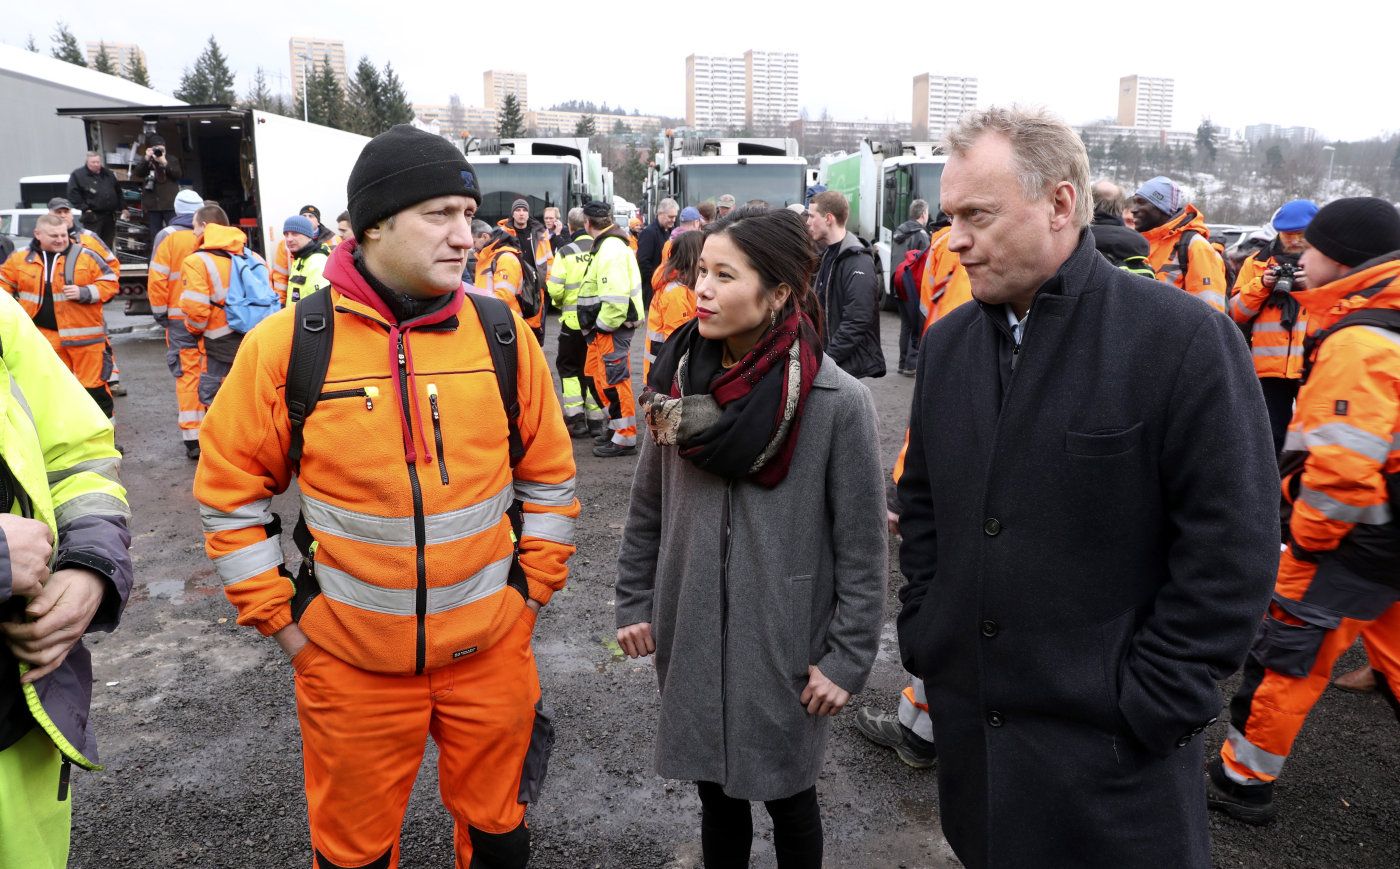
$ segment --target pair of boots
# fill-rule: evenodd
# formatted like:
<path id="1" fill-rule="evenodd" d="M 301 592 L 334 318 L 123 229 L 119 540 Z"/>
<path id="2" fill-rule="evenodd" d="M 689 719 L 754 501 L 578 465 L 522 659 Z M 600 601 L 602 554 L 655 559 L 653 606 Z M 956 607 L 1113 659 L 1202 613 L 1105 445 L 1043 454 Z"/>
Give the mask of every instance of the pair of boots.
<path id="1" fill-rule="evenodd" d="M 566 419 L 566 426 L 572 439 L 593 438 L 595 446 L 592 453 L 596 456 L 608 458 L 635 454 L 636 450 L 635 446 L 624 446 L 613 443 L 612 434 L 605 419 L 588 419 L 581 413 Z"/>

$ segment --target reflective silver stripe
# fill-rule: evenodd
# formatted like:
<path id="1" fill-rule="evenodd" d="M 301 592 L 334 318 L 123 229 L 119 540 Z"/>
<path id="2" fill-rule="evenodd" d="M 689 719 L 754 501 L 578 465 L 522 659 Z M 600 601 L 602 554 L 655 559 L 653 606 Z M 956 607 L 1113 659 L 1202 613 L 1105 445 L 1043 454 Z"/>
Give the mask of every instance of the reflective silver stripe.
<path id="1" fill-rule="evenodd" d="M 177 270 L 173 270 L 169 272 L 169 277 L 171 281 L 175 281 L 181 279 L 181 272 Z"/>
<path id="2" fill-rule="evenodd" d="M 228 554 L 212 560 L 216 570 L 225 587 L 260 575 L 281 565 L 284 560 L 278 538 L 267 538 Z"/>
<path id="3" fill-rule="evenodd" d="M 565 281 L 560 275 L 551 275 L 548 279 L 548 283 L 559 286 L 565 286 Z"/>
<path id="4" fill-rule="evenodd" d="M 198 440 L 200 433 L 199 429 L 187 429 L 181 431 L 181 437 L 183 441 Z"/>
<path id="5" fill-rule="evenodd" d="M 218 303 L 226 301 L 228 288 L 217 267 L 212 255 L 202 251 L 197 253 L 205 265 L 207 274 L 213 288 L 208 297 L 210 301 Z"/>
<path id="6" fill-rule="evenodd" d="M 631 427 L 636 425 L 636 419 L 634 415 L 613 420 L 610 423 L 610 428 L 614 430 L 619 430 L 623 428 Z"/>
<path id="7" fill-rule="evenodd" d="M 1243 316 L 1250 317 L 1257 315 L 1260 310 L 1248 306 L 1244 303 L 1242 295 L 1237 295 L 1231 302 L 1231 307 L 1233 311 Z M 1257 331 L 1270 331 L 1260 329 L 1260 325 L 1271 325 L 1269 324 L 1256 324 L 1254 328 Z"/>
<path id="8" fill-rule="evenodd" d="M 650 363 L 654 363 L 656 359 L 656 355 L 649 352 L 645 354 L 646 361 Z"/>
<path id="9" fill-rule="evenodd" d="M 220 511 L 203 504 L 200 505 L 200 513 L 203 530 L 209 533 L 265 526 L 271 519 L 271 498 L 254 501 L 228 512 Z"/>
<path id="10" fill-rule="evenodd" d="M 574 545 L 575 522 L 573 518 L 554 513 L 531 513 L 527 512 L 522 514 L 522 537 L 532 537 L 549 540 L 566 545 Z"/>
<path id="11" fill-rule="evenodd" d="M 203 420 L 205 416 L 205 412 L 196 410 L 194 411 L 178 411 L 178 422 L 197 422 Z"/>
<path id="12" fill-rule="evenodd" d="M 575 313 L 578 307 L 577 304 L 566 304 L 562 309 L 562 313 Z"/>
<path id="13" fill-rule="evenodd" d="M 207 330 L 204 334 L 205 339 L 213 339 L 232 334 L 233 330 L 230 326 L 225 325 L 214 329 Z"/>
<path id="14" fill-rule="evenodd" d="M 151 263 L 149 267 L 150 270 L 156 273 L 167 277 L 170 275 L 170 271 L 168 267 L 159 263 Z"/>
<path id="15" fill-rule="evenodd" d="M 38 304 L 42 304 L 43 298 L 41 295 L 27 292 L 20 292 L 18 298 L 22 301 L 26 301 Z"/>
<path id="16" fill-rule="evenodd" d="M 272 272 L 282 275 L 288 275 L 289 273 L 287 269 L 281 266 L 274 263 L 271 268 Z"/>
<path id="17" fill-rule="evenodd" d="M 1227 740 L 1230 744 L 1236 760 L 1253 771 L 1276 778 L 1281 774 L 1286 757 L 1268 752 L 1252 744 L 1233 725 L 1228 728 Z"/>
<path id="18" fill-rule="evenodd" d="M 576 478 L 572 477 L 559 483 L 543 483 L 516 479 L 514 483 L 515 496 L 521 501 L 543 506 L 569 506 L 573 504 L 575 496 Z"/>
<path id="19" fill-rule="evenodd" d="M 60 344 L 64 347 L 73 347 L 88 346 L 100 343 L 104 343 L 106 339 L 102 336 L 97 337 L 61 340 Z"/>
<path id="20" fill-rule="evenodd" d="M 1302 345 L 1297 345 L 1292 347 L 1252 347 L 1252 355 L 1255 357 L 1271 357 L 1302 356 Z"/>
<path id="21" fill-rule="evenodd" d="M 648 331 L 647 336 L 648 340 L 659 341 L 665 342 L 668 337 L 667 335 L 658 331 Z"/>
<path id="22" fill-rule="evenodd" d="M 55 507 L 55 523 L 61 530 L 75 520 L 90 515 L 119 516 L 126 519 L 130 519 L 130 511 L 126 502 L 116 496 L 100 492 L 90 492 L 73 498 Z"/>
<path id="23" fill-rule="evenodd" d="M 1359 328 L 1364 329 L 1372 334 L 1383 337 L 1396 344 L 1400 344 L 1400 335 L 1390 330 L 1371 326 L 1363 326 Z"/>
<path id="24" fill-rule="evenodd" d="M 1377 462 L 1384 462 L 1390 452 L 1398 445 L 1384 437 L 1344 423 L 1327 423 L 1306 432 L 1291 431 L 1287 434 L 1284 449 L 1295 451 L 1324 446 L 1339 446 Z"/>
<path id="25" fill-rule="evenodd" d="M 168 306 L 151 305 L 151 310 L 154 315 L 163 315 L 168 313 Z"/>
<path id="26" fill-rule="evenodd" d="M 303 494 L 302 499 L 302 513 L 310 528 L 346 539 L 369 544 L 396 547 L 415 547 L 414 521 L 412 517 L 384 517 L 345 509 Z M 512 486 L 508 486 L 484 501 L 460 510 L 425 516 L 426 544 L 433 545 L 455 542 L 497 527 L 514 497 Z"/>
<path id="27" fill-rule="evenodd" d="M 597 297 L 601 303 L 624 305 L 630 301 L 630 296 L 626 295 L 605 295 Z"/>
<path id="28" fill-rule="evenodd" d="M 578 307 L 583 308 L 599 307 L 602 303 L 602 298 L 595 296 L 583 297 L 581 296 L 577 302 Z"/>
<path id="29" fill-rule="evenodd" d="M 1286 333 L 1292 330 L 1285 329 L 1280 321 L 1263 322 L 1255 323 L 1252 328 L 1252 332 L 1256 334 L 1275 333 Z"/>
<path id="30" fill-rule="evenodd" d="M 1218 305 L 1222 310 L 1225 304 L 1225 299 L 1224 295 L 1218 292 L 1210 291 L 1203 291 L 1195 294 L 1197 298 L 1213 306 Z"/>
<path id="31" fill-rule="evenodd" d="M 315 576 L 324 595 L 331 600 L 360 609 L 390 615 L 410 617 L 416 615 L 416 589 L 391 589 L 369 583 L 319 562 L 315 567 Z M 427 613 L 432 614 L 449 611 L 487 597 L 505 588 L 514 554 L 499 561 L 489 564 L 473 576 L 448 586 L 427 589 Z"/>
<path id="32" fill-rule="evenodd" d="M 1299 500 L 1314 508 L 1326 518 L 1338 521 L 1360 524 L 1383 525 L 1390 521 L 1391 513 L 1389 505 L 1384 503 L 1363 507 L 1353 506 L 1340 501 L 1327 494 L 1303 485 Z"/>
<path id="33" fill-rule="evenodd" d="M 28 418 L 32 426 L 37 427 L 33 413 L 18 383 L 12 378 L 10 378 L 10 390 L 12 395 Z"/>
<path id="34" fill-rule="evenodd" d="M 96 326 L 71 328 L 58 330 L 60 337 L 65 338 L 90 337 L 95 335 L 100 336 L 105 335 L 105 328 L 101 325 Z"/>
<path id="35" fill-rule="evenodd" d="M 82 473 L 91 472 L 112 482 L 120 484 L 120 458 L 108 458 L 94 459 L 80 462 L 66 469 L 47 472 L 47 482 L 51 488 L 71 476 Z"/>

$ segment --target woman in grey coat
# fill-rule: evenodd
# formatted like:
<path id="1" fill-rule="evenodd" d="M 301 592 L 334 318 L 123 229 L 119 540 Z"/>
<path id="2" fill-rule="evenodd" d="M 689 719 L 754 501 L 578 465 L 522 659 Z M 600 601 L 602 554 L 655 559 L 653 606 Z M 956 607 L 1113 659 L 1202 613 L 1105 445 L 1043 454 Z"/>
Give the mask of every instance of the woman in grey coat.
<path id="1" fill-rule="evenodd" d="M 801 219 L 787 210 L 743 209 L 707 230 L 696 283 L 697 318 L 670 336 L 653 366 L 642 399 L 650 434 L 639 459 L 620 556 L 616 595 L 619 645 L 632 658 L 654 653 L 662 699 L 655 760 L 660 776 L 697 782 L 702 805 L 702 845 L 706 867 L 748 866 L 752 836 L 749 800 L 763 800 L 773 820 L 778 866 L 821 867 L 822 833 L 815 787 L 832 716 L 862 687 L 877 654 L 887 569 L 886 528 L 874 405 L 867 389 L 821 353 L 818 304 L 810 288 L 815 259 Z"/>

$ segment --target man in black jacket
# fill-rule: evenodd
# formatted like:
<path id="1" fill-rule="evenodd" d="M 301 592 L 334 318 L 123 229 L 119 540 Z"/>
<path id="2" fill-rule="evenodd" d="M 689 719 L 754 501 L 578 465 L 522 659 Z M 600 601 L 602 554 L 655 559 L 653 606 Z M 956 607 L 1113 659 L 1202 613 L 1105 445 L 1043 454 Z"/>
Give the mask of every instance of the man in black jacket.
<path id="1" fill-rule="evenodd" d="M 174 200 L 180 189 L 181 163 L 168 151 L 164 138 L 156 133 L 145 137 L 145 153 L 131 165 L 131 179 L 142 184 L 141 206 L 146 218 L 151 239 L 174 218 Z"/>
<path id="2" fill-rule="evenodd" d="M 890 259 L 890 275 L 901 265 L 909 251 L 923 251 L 930 245 L 930 234 L 928 228 L 928 203 L 922 199 L 916 199 L 910 204 L 909 218 L 897 228 L 893 234 Z M 914 291 L 899 301 L 898 310 L 901 320 L 898 367 L 898 374 L 911 376 L 915 373 L 919 341 L 922 335 L 922 317 L 919 311 L 918 287 Z M 891 286 L 891 291 L 898 299 L 901 288 Z"/>
<path id="3" fill-rule="evenodd" d="M 1108 180 L 1101 180 L 1094 183 L 1092 190 L 1093 213 L 1091 223 L 1091 230 L 1096 248 L 1110 263 L 1120 267 L 1126 266 L 1148 277 L 1152 277 L 1151 268 L 1147 261 L 1150 251 L 1150 245 L 1142 234 L 1126 226 L 1122 216 L 1127 204 L 1125 194 L 1119 186 Z"/>
<path id="4" fill-rule="evenodd" d="M 644 305 L 649 308 L 652 293 L 651 282 L 653 274 L 661 264 L 662 251 L 676 222 L 680 209 L 676 199 L 664 198 L 658 204 L 655 219 L 638 234 L 637 260 L 641 275 Z"/>
<path id="5" fill-rule="evenodd" d="M 67 187 L 67 198 L 73 207 L 81 211 L 83 224 L 98 236 L 109 249 L 113 249 L 115 242 L 116 216 L 122 207 L 121 191 L 115 174 L 103 165 L 100 153 L 93 151 L 88 151 L 85 165 L 71 172 Z"/>
<path id="6" fill-rule="evenodd" d="M 825 352 L 846 372 L 857 378 L 884 376 L 886 369 L 880 339 L 879 306 L 880 287 L 877 281 L 873 258 L 867 245 L 857 236 L 847 231 L 845 225 L 849 215 L 849 205 L 843 193 L 827 190 L 812 198 L 807 211 L 807 228 L 822 254 L 815 285 L 815 292 L 823 307 L 825 323 L 823 334 Z"/>
<path id="7" fill-rule="evenodd" d="M 1201 300 L 1111 266 L 1096 252 L 1089 232 L 1088 159 L 1073 129 L 1042 111 L 992 108 L 966 116 L 949 135 L 940 197 L 952 223 L 948 243 L 968 272 L 974 299 L 935 323 L 922 342 L 904 473 L 899 482 L 902 588 L 898 632 L 904 666 L 923 679 L 938 750 L 943 832 L 965 866 L 1211 867 L 1204 789 L 1202 731 L 1217 720 L 1223 703 L 1218 683 L 1240 666 L 1265 609 L 1278 561 L 1278 476 L 1263 399 L 1240 331 Z"/>

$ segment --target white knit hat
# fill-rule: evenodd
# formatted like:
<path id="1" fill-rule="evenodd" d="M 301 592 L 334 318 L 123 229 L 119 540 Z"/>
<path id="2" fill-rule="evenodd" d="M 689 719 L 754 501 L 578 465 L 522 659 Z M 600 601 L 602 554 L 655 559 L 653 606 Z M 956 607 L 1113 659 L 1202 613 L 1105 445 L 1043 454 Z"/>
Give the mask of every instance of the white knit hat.
<path id="1" fill-rule="evenodd" d="M 190 189 L 182 189 L 174 199 L 174 210 L 177 215 L 192 215 L 204 205 L 204 200 L 198 193 Z"/>

